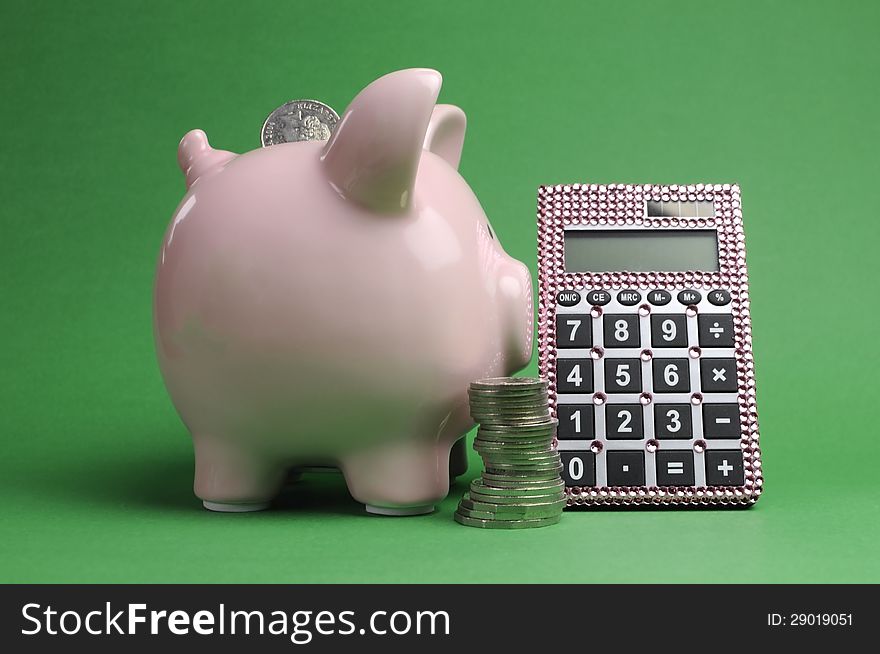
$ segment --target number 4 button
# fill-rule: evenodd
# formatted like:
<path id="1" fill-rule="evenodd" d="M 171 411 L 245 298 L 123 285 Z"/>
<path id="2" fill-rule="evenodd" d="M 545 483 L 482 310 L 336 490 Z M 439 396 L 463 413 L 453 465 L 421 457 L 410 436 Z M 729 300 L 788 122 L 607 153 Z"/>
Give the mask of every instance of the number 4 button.
<path id="1" fill-rule="evenodd" d="M 593 390 L 593 361 L 590 359 L 571 359 L 561 358 L 557 360 L 557 391 L 560 393 L 591 393 Z"/>

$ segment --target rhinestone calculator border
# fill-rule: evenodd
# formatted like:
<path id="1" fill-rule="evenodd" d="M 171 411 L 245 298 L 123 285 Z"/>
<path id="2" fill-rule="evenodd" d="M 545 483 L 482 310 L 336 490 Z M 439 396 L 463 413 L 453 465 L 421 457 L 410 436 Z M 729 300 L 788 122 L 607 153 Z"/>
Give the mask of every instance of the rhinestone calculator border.
<path id="1" fill-rule="evenodd" d="M 737 371 L 737 395 L 742 427 L 740 446 L 743 452 L 744 484 L 740 486 L 566 487 L 567 506 L 638 505 L 669 506 L 750 506 L 757 501 L 763 491 L 763 481 L 756 400 L 748 285 L 740 193 L 738 185 L 723 184 L 669 185 L 571 184 L 539 186 L 537 209 L 538 237 L 538 338 L 540 375 L 548 380 L 551 411 L 556 416 L 555 341 L 556 297 L 560 290 L 591 288 L 609 289 L 630 288 L 641 290 L 691 288 L 705 292 L 718 286 L 730 289 L 734 332 L 734 353 Z M 716 229 L 718 237 L 719 272 L 658 272 L 566 273 L 564 267 L 564 229 L 572 226 L 598 226 L 662 229 Z M 647 202 L 704 201 L 714 201 L 715 217 L 647 217 Z"/>

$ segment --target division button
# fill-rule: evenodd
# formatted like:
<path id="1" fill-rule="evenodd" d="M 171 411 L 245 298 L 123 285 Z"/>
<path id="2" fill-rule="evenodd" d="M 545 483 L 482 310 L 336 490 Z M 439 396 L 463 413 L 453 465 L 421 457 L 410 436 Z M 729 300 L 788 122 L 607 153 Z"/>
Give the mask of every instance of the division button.
<path id="1" fill-rule="evenodd" d="M 708 439 L 729 438 L 740 438 L 741 434 L 739 405 L 732 403 L 714 404 L 708 403 L 703 405 L 703 427 L 704 437 Z"/>
<path id="2" fill-rule="evenodd" d="M 649 292 L 647 296 L 649 302 L 654 305 L 661 306 L 668 304 L 671 300 L 671 294 L 667 291 L 658 289 Z"/>
<path id="3" fill-rule="evenodd" d="M 558 348 L 589 348 L 592 344 L 592 317 L 588 314 L 556 314 L 556 342 Z"/>
<path id="4" fill-rule="evenodd" d="M 677 298 L 679 302 L 684 305 L 690 305 L 699 303 L 701 301 L 702 297 L 700 293 L 694 290 L 684 290 L 678 293 Z"/>
<path id="5" fill-rule="evenodd" d="M 625 306 L 635 306 L 641 299 L 641 294 L 637 291 L 629 289 L 620 291 L 617 296 L 617 299 L 619 303 Z"/>
<path id="6" fill-rule="evenodd" d="M 656 453 L 656 462 L 657 484 L 661 486 L 691 486 L 695 485 L 693 455 L 691 450 L 661 450 Z"/>
<path id="7" fill-rule="evenodd" d="M 744 485 L 744 472 L 742 452 L 738 450 L 706 450 L 705 455 L 706 477 L 707 486 L 721 486 L 728 485 L 733 486 Z"/>
<path id="8" fill-rule="evenodd" d="M 581 299 L 580 293 L 573 290 L 558 291 L 557 298 L 557 302 L 560 306 L 569 307 L 577 305 Z"/>
<path id="9" fill-rule="evenodd" d="M 601 290 L 594 290 L 587 293 L 587 302 L 592 305 L 601 306 L 605 305 L 611 300 L 611 296 L 609 292 Z"/>
<path id="10" fill-rule="evenodd" d="M 720 347 L 734 347 L 733 322 L 732 314 L 700 314 L 698 317 L 698 329 L 699 345 L 705 348 Z"/>
<path id="11" fill-rule="evenodd" d="M 705 358 L 700 360 L 701 374 L 701 384 L 703 393 L 724 392 L 737 392 L 736 366 L 734 358 L 727 359 L 719 358 Z"/>
<path id="12" fill-rule="evenodd" d="M 595 486 L 595 453 L 588 451 L 560 451 L 560 458 L 563 465 L 563 469 L 561 475 L 567 487 L 578 486 Z"/>
<path id="13" fill-rule="evenodd" d="M 722 306 L 727 304 L 730 302 L 731 298 L 729 291 L 722 289 L 716 289 L 709 292 L 708 296 L 707 296 L 710 303 L 717 306 Z"/>
<path id="14" fill-rule="evenodd" d="M 642 451 L 606 451 L 607 482 L 609 486 L 645 486 L 645 468 L 644 455 Z"/>

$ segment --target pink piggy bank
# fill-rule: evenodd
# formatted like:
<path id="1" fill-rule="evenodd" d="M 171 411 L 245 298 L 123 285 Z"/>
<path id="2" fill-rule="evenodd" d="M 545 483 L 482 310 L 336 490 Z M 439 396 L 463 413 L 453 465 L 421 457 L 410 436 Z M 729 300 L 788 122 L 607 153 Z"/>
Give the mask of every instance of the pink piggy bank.
<path id="1" fill-rule="evenodd" d="M 510 374 L 528 363 L 532 349 L 531 279 L 527 267 L 504 253 L 476 197 L 457 171 L 465 130 L 465 115 L 457 107 L 436 104 L 442 77 L 434 70 L 412 69 L 386 75 L 365 88 L 346 110 L 329 141 L 295 142 L 275 145 L 239 155 L 211 148 L 203 131 L 190 131 L 180 142 L 178 158 L 188 187 L 164 237 L 155 281 L 154 328 L 159 364 L 171 398 L 195 443 L 195 492 L 206 508 L 219 511 L 248 511 L 266 508 L 293 468 L 330 465 L 341 469 L 351 495 L 374 513 L 401 515 L 429 512 L 449 491 L 451 449 L 455 449 L 451 474 L 461 474 L 465 465 L 463 435 L 474 425 L 468 413 L 467 388 L 472 379 Z"/>

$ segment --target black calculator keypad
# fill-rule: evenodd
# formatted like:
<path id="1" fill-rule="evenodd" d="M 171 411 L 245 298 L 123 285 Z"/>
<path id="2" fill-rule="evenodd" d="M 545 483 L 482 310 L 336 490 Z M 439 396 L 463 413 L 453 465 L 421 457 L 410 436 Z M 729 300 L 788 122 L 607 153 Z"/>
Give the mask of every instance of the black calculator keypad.
<path id="1" fill-rule="evenodd" d="M 634 439 L 638 440 L 644 438 L 643 417 L 643 410 L 640 404 L 609 404 L 605 406 L 606 418 L 606 439 Z"/>
<path id="2" fill-rule="evenodd" d="M 603 319 L 604 325 L 604 340 L 606 348 L 637 348 L 640 344 L 640 335 L 639 318 L 638 314 L 606 314 Z"/>
<path id="3" fill-rule="evenodd" d="M 687 358 L 664 359 L 658 358 L 653 360 L 653 387 L 655 393 L 677 393 L 689 391 L 691 387 L 689 371 L 689 362 Z"/>
<path id="4" fill-rule="evenodd" d="M 742 435 L 735 337 L 730 292 L 720 288 L 637 289 L 623 287 L 607 289 L 580 289 L 582 302 L 556 313 L 556 404 L 557 430 L 566 486 L 742 486 L 745 475 L 743 453 L 737 447 Z M 599 441 L 603 446 L 592 449 L 585 444 Z"/>
<path id="5" fill-rule="evenodd" d="M 557 347 L 562 348 L 589 348 L 592 344 L 592 317 L 588 314 L 559 314 L 556 318 L 556 327 Z"/>
<path id="6" fill-rule="evenodd" d="M 590 404 L 582 404 L 562 404 L 557 407 L 558 424 L 557 429 L 557 437 L 562 440 L 588 439 L 593 440 L 595 431 L 594 405 Z"/>
<path id="7" fill-rule="evenodd" d="M 651 344 L 653 348 L 683 347 L 687 347 L 688 342 L 686 316 L 682 314 L 655 314 L 651 316 Z"/>
<path id="8" fill-rule="evenodd" d="M 593 367 L 592 360 L 588 358 L 576 358 L 570 359 L 560 358 L 557 362 L 557 389 L 559 393 L 591 393 L 593 390 Z"/>
<path id="9" fill-rule="evenodd" d="M 610 394 L 619 393 L 636 393 L 640 392 L 642 388 L 641 371 L 641 363 L 638 358 L 626 359 L 613 359 L 609 358 L 605 360 L 605 383 L 606 393 Z"/>

